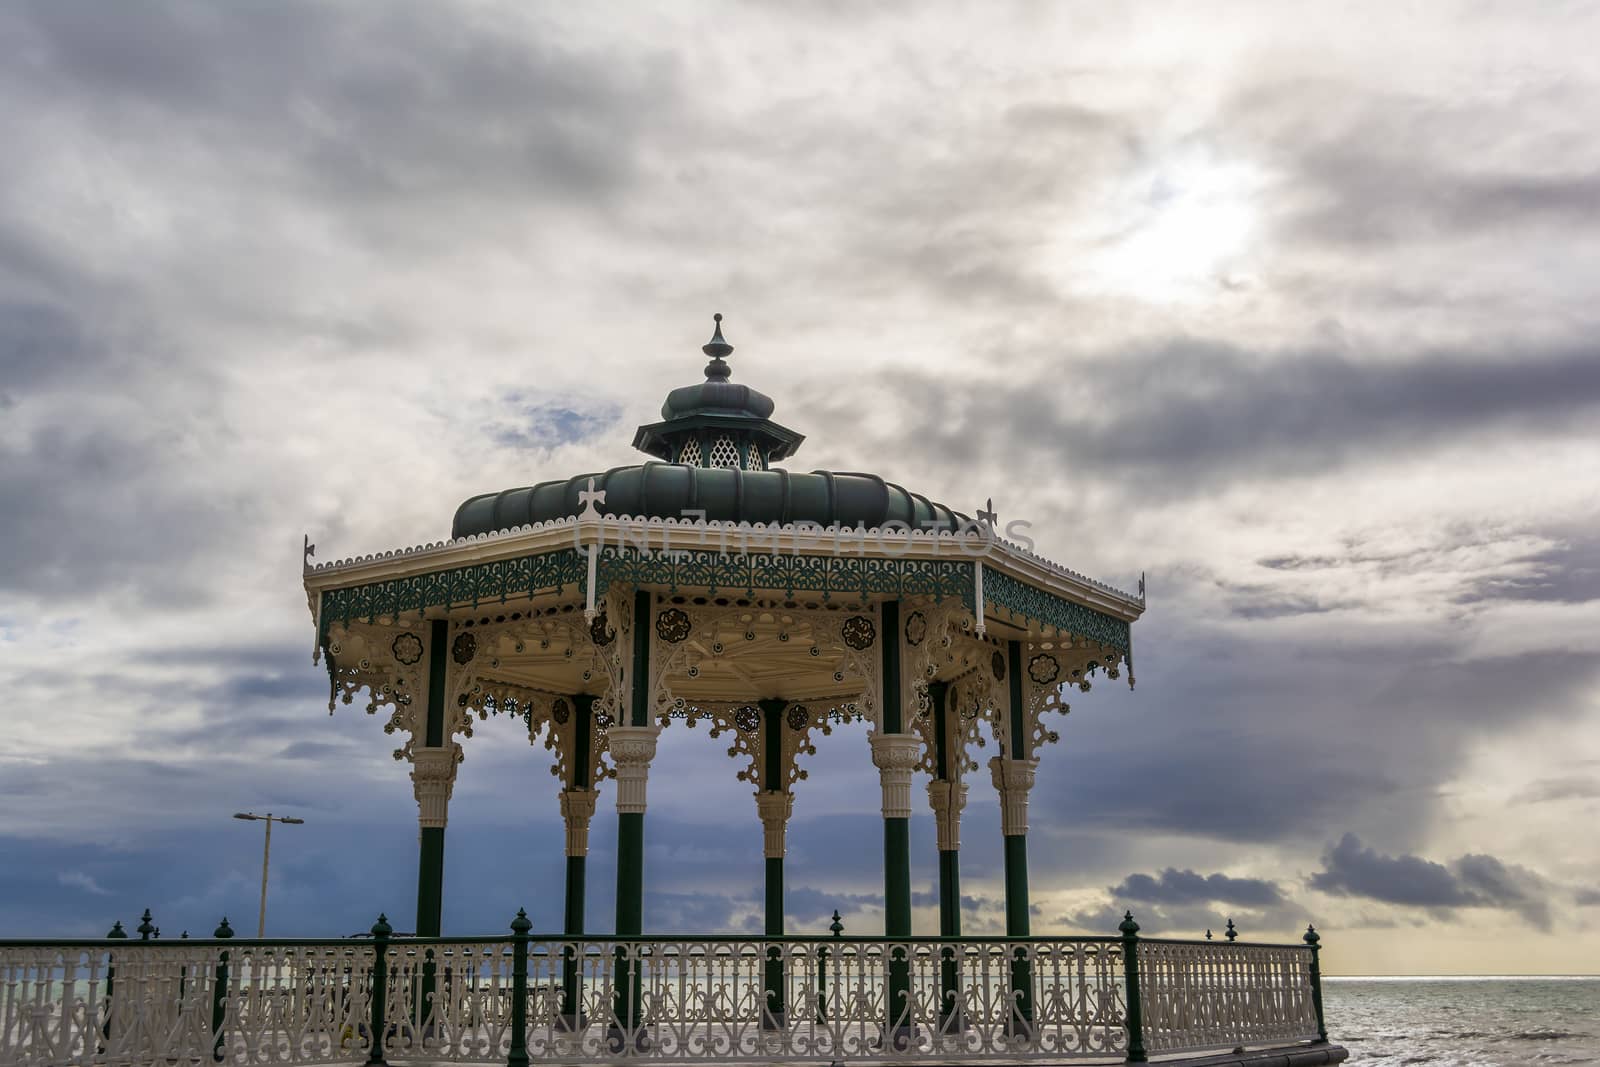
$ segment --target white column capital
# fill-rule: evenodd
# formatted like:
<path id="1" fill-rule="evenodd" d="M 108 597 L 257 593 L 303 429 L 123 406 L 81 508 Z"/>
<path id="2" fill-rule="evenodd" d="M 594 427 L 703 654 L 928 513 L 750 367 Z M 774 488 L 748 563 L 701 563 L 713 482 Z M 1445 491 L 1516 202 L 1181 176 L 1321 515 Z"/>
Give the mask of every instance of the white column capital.
<path id="1" fill-rule="evenodd" d="M 869 739 L 874 764 L 879 768 L 883 796 L 882 803 L 883 818 L 909 818 L 911 814 L 910 789 L 911 777 L 921 758 L 922 740 L 917 734 L 898 734 L 874 733 Z"/>
<path id="2" fill-rule="evenodd" d="M 649 768 L 655 754 L 661 726 L 611 726 L 607 732 L 609 752 L 615 767 L 617 783 L 617 809 L 620 814 L 643 814 L 646 809 L 646 786 Z"/>
<path id="3" fill-rule="evenodd" d="M 960 832 L 961 814 L 967 802 L 968 786 L 964 781 L 935 779 L 929 781 L 927 786 L 930 803 L 936 818 L 937 846 L 940 851 L 954 851 L 960 849 Z"/>
<path id="4" fill-rule="evenodd" d="M 786 853 L 786 826 L 793 809 L 793 794 L 788 792 L 764 791 L 756 794 L 758 813 L 763 826 L 764 854 L 766 858 L 783 858 Z"/>
<path id="5" fill-rule="evenodd" d="M 444 828 L 447 823 L 448 803 L 452 794 L 457 768 L 461 755 L 461 745 L 451 742 L 448 746 L 433 748 L 413 748 L 411 756 L 413 766 L 411 773 L 414 795 L 419 807 L 419 828 Z"/>
<path id="6" fill-rule="evenodd" d="M 586 857 L 588 850 L 588 837 L 591 820 L 596 811 L 598 794 L 594 789 L 580 790 L 571 789 L 560 792 L 560 809 L 566 826 L 566 856 Z"/>
<path id="7" fill-rule="evenodd" d="M 1034 784 L 1038 758 L 1012 759 L 996 756 L 989 760 L 992 781 L 1000 796 L 1002 820 L 1003 836 L 1021 836 L 1027 833 L 1028 794 Z"/>

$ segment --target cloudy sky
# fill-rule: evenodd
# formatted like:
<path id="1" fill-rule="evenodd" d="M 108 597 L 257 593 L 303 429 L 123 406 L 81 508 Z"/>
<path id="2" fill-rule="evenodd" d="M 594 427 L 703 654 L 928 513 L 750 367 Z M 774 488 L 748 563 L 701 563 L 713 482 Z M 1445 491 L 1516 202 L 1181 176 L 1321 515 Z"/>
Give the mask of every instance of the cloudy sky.
<path id="1" fill-rule="evenodd" d="M 1082 695 L 1043 762 L 1031 819 L 1035 931 L 1106 931 L 1131 907 L 1149 932 L 1192 936 L 1231 917 L 1248 936 L 1324 929 L 1330 970 L 1349 972 L 1592 971 L 1600 943 L 1600 382 L 1600 76 L 1581 42 L 1600 38 L 1590 5 L 1294 5 L 881 4 L 725 5 L 97 3 L 45 0 L 0 7 L 0 777 L 0 919 L 6 934 L 98 934 L 149 905 L 168 935 L 254 918 L 260 830 L 228 818 L 242 808 L 306 817 L 275 835 L 272 930 L 344 934 L 414 910 L 416 810 L 390 738 L 355 706 L 329 717 L 299 576 L 304 533 L 326 559 L 440 539 L 465 496 L 636 460 L 628 442 L 671 387 L 697 381 L 711 312 L 725 312 L 735 377 L 775 396 L 780 420 L 809 435 L 793 469 L 873 470 L 969 512 L 989 496 L 1065 565 L 1127 587 L 1148 570 L 1152 606 L 1135 629 L 1139 684 Z M 542 930 L 559 926 L 561 833 L 548 754 L 501 721 L 469 740 L 448 830 L 446 932 L 498 931 L 524 905 Z M 746 929 L 760 911 L 761 835 L 747 787 L 705 732 L 671 729 L 651 779 L 647 926 L 708 931 Z M 797 794 L 789 870 L 791 928 L 820 931 L 836 906 L 854 933 L 881 929 L 879 799 L 861 728 L 828 737 Z M 990 787 L 977 779 L 963 832 L 968 931 L 1001 927 L 999 821 Z M 614 825 L 606 795 L 593 834 L 590 917 L 609 929 Z M 931 818 L 912 821 L 919 890 L 937 877 Z M 917 932 L 937 930 L 932 896 L 920 895 Z"/>

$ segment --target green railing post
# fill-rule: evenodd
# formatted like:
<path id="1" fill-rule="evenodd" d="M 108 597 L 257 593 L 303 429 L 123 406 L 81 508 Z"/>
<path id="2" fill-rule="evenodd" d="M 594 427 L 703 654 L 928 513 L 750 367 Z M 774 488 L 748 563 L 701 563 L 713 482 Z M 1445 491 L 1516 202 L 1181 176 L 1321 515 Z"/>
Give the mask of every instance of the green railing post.
<path id="1" fill-rule="evenodd" d="M 114 999 L 115 953 L 108 953 L 105 995 L 105 1019 L 101 1029 L 102 1039 L 109 1043 L 111 1032 L 111 1020 L 113 1011 Z M 124 940 L 129 938 L 119 919 L 105 937 L 110 940 Z"/>
<path id="2" fill-rule="evenodd" d="M 387 951 L 390 936 L 393 931 L 384 914 L 380 913 L 378 920 L 370 929 L 373 940 L 373 961 L 370 974 L 371 995 L 369 1029 L 370 1033 L 370 1048 L 366 1063 L 372 1067 L 382 1067 L 387 1064 L 384 1055 L 384 1043 L 387 1026 L 386 1020 L 388 987 L 387 974 Z"/>
<path id="3" fill-rule="evenodd" d="M 1307 931 L 1302 939 L 1311 947 L 1310 978 L 1313 1004 L 1317 1026 L 1316 1044 L 1327 1043 L 1328 1039 L 1325 1023 L 1321 984 L 1320 961 L 1320 936 L 1315 930 L 1313 925 L 1308 924 Z"/>
<path id="4" fill-rule="evenodd" d="M 512 993 L 511 1034 L 507 1063 L 508 1067 L 525 1067 L 529 1062 L 526 1042 L 527 1020 L 529 935 L 532 925 L 524 910 L 520 909 L 510 926 L 513 936 L 513 970 Z"/>
<path id="5" fill-rule="evenodd" d="M 212 1059 L 220 1063 L 225 1057 L 225 1027 L 227 1019 L 229 971 L 229 953 L 225 950 L 220 950 L 214 970 L 214 981 L 212 991 L 212 1016 L 213 1042 Z M 233 938 L 234 933 L 225 916 L 212 935 L 215 939 L 225 940 Z M 146 925 L 150 914 L 147 909 L 145 915 Z"/>
<path id="6" fill-rule="evenodd" d="M 827 1020 L 826 1000 L 828 947 L 820 946 L 818 950 L 818 1000 L 817 1021 L 821 1023 Z M 839 912 L 834 910 L 829 928 L 836 943 L 840 942 L 844 928 Z"/>
<path id="7" fill-rule="evenodd" d="M 1143 1038 L 1142 1011 L 1137 952 L 1139 926 L 1128 910 L 1119 928 L 1121 933 L 1124 952 L 1124 969 L 1126 988 L 1126 1023 L 1129 1039 L 1126 1061 L 1132 1063 L 1145 1063 L 1147 1059 Z"/>

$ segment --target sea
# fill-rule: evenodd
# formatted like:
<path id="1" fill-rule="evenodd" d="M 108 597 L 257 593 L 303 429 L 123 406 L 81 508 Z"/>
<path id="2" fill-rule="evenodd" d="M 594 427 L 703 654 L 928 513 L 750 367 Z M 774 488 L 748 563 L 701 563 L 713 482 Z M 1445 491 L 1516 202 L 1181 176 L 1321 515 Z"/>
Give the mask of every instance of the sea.
<path id="1" fill-rule="evenodd" d="M 1491 1065 L 1509 1067 L 1600 1064 L 1600 975 L 1577 977 L 1484 976 L 1480 977 L 1324 978 L 1324 1006 L 1330 1040 L 1348 1048 L 1351 1063 L 1372 1067 L 1451 1067 L 1455 1065 Z"/>

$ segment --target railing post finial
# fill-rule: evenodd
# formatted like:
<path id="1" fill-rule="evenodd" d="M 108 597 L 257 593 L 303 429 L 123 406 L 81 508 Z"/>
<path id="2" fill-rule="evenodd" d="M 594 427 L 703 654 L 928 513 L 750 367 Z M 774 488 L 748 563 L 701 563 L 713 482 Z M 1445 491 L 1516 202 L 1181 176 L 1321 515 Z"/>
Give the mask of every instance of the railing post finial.
<path id="1" fill-rule="evenodd" d="M 366 1062 L 369 1067 L 386 1067 L 384 1056 L 384 1044 L 386 1035 L 387 999 L 388 994 L 387 957 L 389 938 L 393 931 L 384 913 L 380 913 L 378 919 L 369 930 L 373 939 L 373 958 L 370 974 L 371 989 L 369 1031 L 370 1047 Z"/>
<path id="2" fill-rule="evenodd" d="M 1226 925 L 1225 936 L 1228 941 L 1232 942 L 1236 940 L 1238 936 L 1233 920 L 1229 918 Z"/>
<path id="3" fill-rule="evenodd" d="M 214 1061 L 221 1062 L 226 1058 L 225 1045 L 228 999 L 229 975 L 229 951 L 221 950 L 217 955 L 212 986 L 212 1017 L 211 1021 L 213 1037 L 212 1056 Z M 215 939 L 226 940 L 234 938 L 234 933 L 225 915 L 212 935 Z"/>
<path id="4" fill-rule="evenodd" d="M 1138 934 L 1140 927 L 1131 914 L 1131 910 L 1127 910 L 1118 928 L 1122 935 L 1126 1013 L 1125 1023 L 1128 1035 L 1127 1063 L 1143 1063 L 1148 1060 L 1143 1039 L 1141 995 L 1138 965 Z"/>
<path id="5" fill-rule="evenodd" d="M 109 939 L 127 939 L 128 935 L 119 919 L 118 919 L 106 936 Z"/>
<path id="6" fill-rule="evenodd" d="M 135 929 L 140 935 L 140 939 L 146 941 L 150 940 L 153 933 L 155 933 L 155 928 L 152 922 L 152 914 L 150 909 L 146 908 L 143 913 L 140 925 Z"/>
<path id="7" fill-rule="evenodd" d="M 1312 925 L 1308 924 L 1307 930 L 1302 939 L 1311 949 L 1310 977 L 1313 1004 L 1317 1025 L 1317 1036 L 1316 1043 L 1326 1043 L 1328 1039 L 1326 1029 L 1322 995 L 1320 965 L 1320 936 Z"/>
<path id="8" fill-rule="evenodd" d="M 844 929 L 839 911 L 835 909 L 832 915 L 832 921 L 829 927 L 835 938 L 841 937 Z"/>
<path id="9" fill-rule="evenodd" d="M 533 927 L 524 909 L 520 909 L 510 925 L 513 935 L 512 1005 L 510 1044 L 507 1059 L 507 1067 L 527 1067 L 529 1060 L 526 1041 L 527 1021 L 529 933 Z"/>

